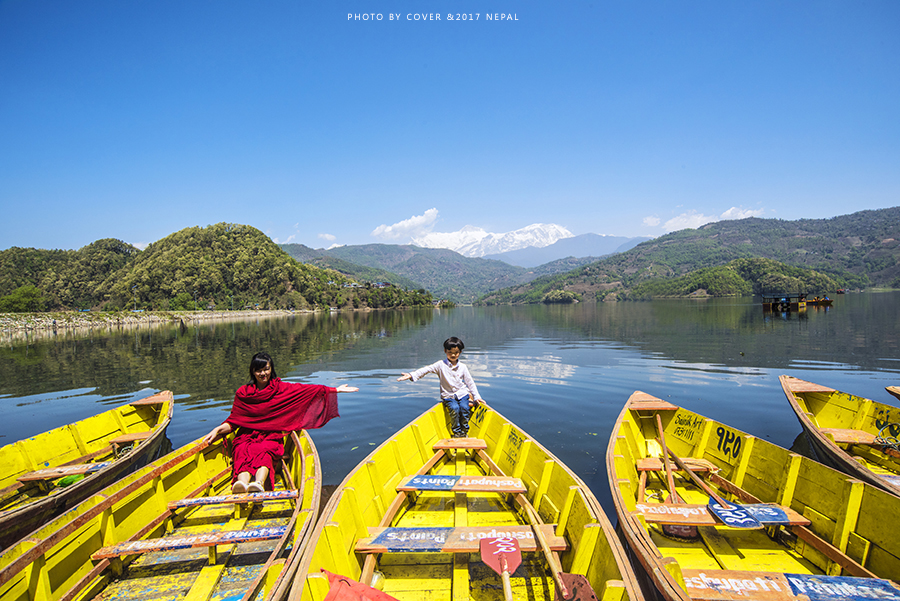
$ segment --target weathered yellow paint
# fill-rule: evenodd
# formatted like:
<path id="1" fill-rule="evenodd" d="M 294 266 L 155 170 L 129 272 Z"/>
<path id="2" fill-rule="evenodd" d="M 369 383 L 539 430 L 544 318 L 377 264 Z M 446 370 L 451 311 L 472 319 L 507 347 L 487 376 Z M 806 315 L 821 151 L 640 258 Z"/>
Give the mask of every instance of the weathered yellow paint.
<path id="1" fill-rule="evenodd" d="M 559 556 L 565 572 L 581 565 L 598 593 L 604 590 L 609 579 L 626 581 L 627 598 L 633 599 L 639 595 L 622 549 L 616 545 L 616 537 L 597 502 L 582 483 L 551 454 L 492 409 L 483 405 L 472 413 L 469 436 L 483 440 L 488 448 L 477 453 L 457 450 L 443 456 L 428 474 L 503 475 L 520 478 L 525 485 L 524 502 L 540 506 L 540 518 L 552 526 L 551 518 L 559 520 L 557 531 L 569 545 Z M 431 528 L 461 526 L 497 528 L 528 523 L 527 514 L 510 495 L 493 492 L 456 492 L 420 491 L 414 504 L 402 504 L 396 515 L 386 521 L 379 511 L 369 511 L 375 504 L 354 509 L 342 491 L 356 487 L 360 506 L 366 497 L 357 483 L 370 480 L 359 467 L 347 476 L 328 504 L 301 561 L 289 600 L 316 601 L 320 597 L 315 576 L 322 568 L 354 578 L 361 574 L 363 558 L 353 552 L 356 538 L 349 513 L 358 513 L 370 527 L 384 523 L 396 528 Z M 499 601 L 504 597 L 498 576 L 473 553 L 387 552 L 372 556 L 375 570 L 385 573 L 384 591 L 400 600 L 449 601 L 472 599 Z M 394 451 L 392 440 L 410 439 L 412 432 L 419 431 L 423 448 L 431 448 L 435 441 L 449 437 L 443 407 L 438 404 L 372 452 L 365 460 L 377 463 L 379 476 L 403 470 L 406 477 L 419 471 L 430 453 L 417 466 L 401 460 Z M 555 589 L 541 553 L 525 553 L 521 569 L 511 578 L 515 598 L 551 601 Z M 389 506 L 395 499 L 386 490 L 384 498 Z M 333 530 L 339 527 L 346 532 L 342 539 Z"/>
<path id="2" fill-rule="evenodd" d="M 180 509 L 169 519 L 168 503 L 199 493 L 221 494 L 230 487 L 230 470 L 220 442 L 204 449 L 192 443 L 132 474 L 35 532 L 35 540 L 47 541 L 40 547 L 17 544 L 0 555 L 0 576 L 5 582 L 0 587 L 0 597 L 5 601 L 32 601 L 39 592 L 32 583 L 45 582 L 44 590 L 50 592 L 36 598 L 55 601 L 68 594 L 76 601 L 95 598 L 107 598 L 125 601 L 151 599 L 156 591 L 165 589 L 170 598 L 200 600 L 214 598 L 219 590 L 251 585 L 253 562 L 280 550 L 276 541 L 222 545 L 216 550 L 215 565 L 208 565 L 209 552 L 205 548 L 163 551 L 111 560 L 106 571 L 92 574 L 91 554 L 107 544 L 135 538 L 160 536 L 167 531 L 180 535 L 246 527 L 272 527 L 286 525 L 294 511 L 294 500 L 248 505 L 238 520 L 232 519 L 233 512 L 228 505 L 194 506 Z M 304 435 L 302 454 L 307 462 L 317 463 L 311 441 Z M 294 537 L 294 544 L 300 551 L 305 540 Z M 83 580 L 81 591 L 69 591 L 75 584 Z M 18 561 L 31 559 L 24 569 L 19 569 Z M 266 572 L 260 565 L 255 571 L 263 578 Z M 297 524 L 308 524 L 307 518 L 298 517 Z M 299 461 L 300 454 L 294 453 L 290 462 Z M 39 550 L 33 559 L 26 554 Z M 310 491 L 305 487 L 303 497 L 308 497 Z M 241 565 L 232 566 L 233 558 Z M 316 492 L 314 508 L 319 503 Z"/>
<path id="3" fill-rule="evenodd" d="M 700 528 L 701 540 L 691 541 L 667 537 L 660 526 L 651 524 L 633 511 L 641 488 L 634 466 L 644 458 L 661 455 L 652 410 L 630 411 L 626 406 L 611 435 L 607 453 L 607 468 L 621 527 L 634 552 L 652 565 L 651 576 L 666 600 L 687 601 L 686 592 L 669 572 L 661 558 L 670 556 L 685 570 L 721 570 L 826 574 L 842 573 L 854 560 L 881 577 L 900 582 L 900 523 L 892 518 L 900 513 L 900 499 L 863 483 L 847 482 L 847 476 L 780 447 L 683 409 L 661 413 L 668 446 L 682 458 L 690 456 L 711 460 L 719 469 L 718 475 L 737 487 L 735 496 L 720 488 L 719 495 L 741 502 L 765 502 L 788 506 L 812 522 L 807 528 L 821 539 L 844 551 L 847 557 L 833 561 L 804 539 L 799 539 L 779 525 L 762 530 L 739 530 L 720 526 Z M 668 498 L 664 472 L 649 472 L 644 486 L 646 503 L 660 502 Z M 677 492 L 688 503 L 707 503 L 708 494 L 677 471 L 674 478 Z M 726 444 L 724 433 L 732 433 L 741 446 L 739 454 Z M 696 418 L 704 420 L 698 434 L 690 432 Z M 843 407 L 836 410 L 850 413 L 851 407 L 842 396 Z M 822 399 L 815 401 L 824 405 L 827 394 L 817 393 Z"/>

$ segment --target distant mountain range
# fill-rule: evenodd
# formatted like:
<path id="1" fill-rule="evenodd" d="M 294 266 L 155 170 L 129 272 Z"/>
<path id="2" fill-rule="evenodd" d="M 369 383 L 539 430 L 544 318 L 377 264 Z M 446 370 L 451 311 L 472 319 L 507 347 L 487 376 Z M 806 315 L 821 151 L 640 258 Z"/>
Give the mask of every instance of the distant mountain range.
<path id="1" fill-rule="evenodd" d="M 450 249 L 464 256 L 472 258 L 530 248 L 542 248 L 553 244 L 562 239 L 572 237 L 571 233 L 564 227 L 554 224 L 533 224 L 504 234 L 490 233 L 480 228 L 468 226 L 457 232 L 449 233 L 431 233 L 412 239 L 411 244 L 422 248 L 443 249 Z"/>
<path id="2" fill-rule="evenodd" d="M 562 273 L 540 277 L 524 284 L 494 292 L 480 300 L 489 304 L 542 302 L 547 298 L 594 300 L 629 299 L 633 289 L 651 290 L 645 283 L 659 280 L 676 279 L 704 270 L 728 265 L 739 259 L 769 259 L 788 266 L 801 268 L 827 275 L 837 286 L 850 288 L 883 287 L 900 288 L 900 206 L 886 209 L 864 211 L 828 219 L 808 219 L 793 221 L 753 218 L 715 222 L 696 229 L 685 229 L 642 243 L 631 249 Z M 685 293 L 701 292 L 704 285 L 697 279 L 696 288 Z M 780 289 L 767 291 L 786 293 L 805 291 Z M 695 280 L 685 280 L 683 284 L 690 287 Z M 755 281 L 764 282 L 767 278 L 757 277 Z M 715 272 L 716 278 L 724 272 Z M 782 266 L 779 271 L 788 273 Z"/>
<path id="3" fill-rule="evenodd" d="M 495 254 L 486 254 L 483 258 L 500 260 L 510 264 L 528 268 L 538 266 L 569 257 L 579 258 L 584 257 L 591 257 L 598 259 L 604 256 L 629 250 L 642 242 L 653 239 L 649 237 L 626 237 L 591 234 L 578 235 L 560 239 L 554 243 L 543 247 L 532 246 Z"/>
<path id="4" fill-rule="evenodd" d="M 282 249 L 298 261 L 318 266 L 335 269 L 350 277 L 371 281 L 383 281 L 412 289 L 426 289 L 439 298 L 466 303 L 470 303 L 487 293 L 504 287 L 526 282 L 538 276 L 523 268 L 511 265 L 500 261 L 465 257 L 451 250 L 422 248 L 411 245 L 398 245 L 376 244 L 336 247 L 328 250 L 314 249 L 298 244 L 283 244 Z"/>
<path id="5" fill-rule="evenodd" d="M 282 249 L 298 261 L 319 267 L 333 269 L 352 277 L 368 281 L 382 281 L 410 289 L 424 288 L 440 298 L 469 303 L 484 295 L 504 287 L 523 284 L 539 276 L 557 274 L 597 261 L 600 257 L 631 248 L 648 238 L 633 238 L 588 234 L 567 237 L 542 247 L 532 246 L 486 256 L 482 258 L 466 256 L 459 252 L 445 248 L 425 248 L 414 245 L 399 245 L 377 244 L 344 246 L 327 249 L 313 249 L 301 244 L 281 244 Z M 504 243 L 508 246 L 518 246 L 529 240 L 540 245 L 560 234 L 558 226 L 536 224 L 511 233 Z M 459 245 L 470 253 L 479 252 L 497 241 L 481 236 L 485 244 L 478 246 L 471 242 Z"/>

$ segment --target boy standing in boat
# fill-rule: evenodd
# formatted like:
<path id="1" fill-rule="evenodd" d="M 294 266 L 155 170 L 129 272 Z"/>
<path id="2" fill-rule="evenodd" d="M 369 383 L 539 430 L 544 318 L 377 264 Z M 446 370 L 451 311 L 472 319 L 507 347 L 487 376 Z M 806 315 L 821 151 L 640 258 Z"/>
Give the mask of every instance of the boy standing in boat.
<path id="1" fill-rule="evenodd" d="M 470 412 L 474 404 L 482 401 L 476 386 L 466 366 L 458 360 L 464 347 L 463 341 L 456 337 L 449 337 L 443 344 L 446 359 L 437 362 L 409 373 L 404 372 L 397 381 L 411 380 L 415 382 L 429 373 L 434 373 L 438 375 L 440 382 L 440 394 L 442 402 L 450 417 L 452 433 L 454 438 L 465 438 L 468 434 Z"/>

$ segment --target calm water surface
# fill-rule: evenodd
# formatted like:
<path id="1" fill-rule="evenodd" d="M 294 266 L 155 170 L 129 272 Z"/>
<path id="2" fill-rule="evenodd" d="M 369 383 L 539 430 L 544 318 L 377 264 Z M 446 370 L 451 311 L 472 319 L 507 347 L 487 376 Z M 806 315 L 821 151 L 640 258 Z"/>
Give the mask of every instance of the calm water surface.
<path id="1" fill-rule="evenodd" d="M 172 390 L 178 402 L 168 436 L 176 448 L 202 436 L 227 416 L 234 390 L 246 381 L 249 356 L 261 349 L 274 356 L 279 376 L 289 380 L 335 385 L 345 383 L 359 387 L 361 392 L 340 395 L 340 417 L 312 434 L 322 459 L 325 484 L 336 484 L 375 446 L 437 401 L 438 384 L 433 375 L 417 383 L 395 382 L 399 374 L 443 358 L 442 340 L 454 334 L 467 343 L 463 356 L 486 400 L 550 449 L 582 477 L 612 514 L 604 463 L 605 448 L 613 424 L 627 397 L 639 389 L 789 448 L 802 431 L 779 386 L 778 375 L 787 374 L 884 402 L 894 401 L 883 387 L 900 384 L 900 292 L 839 295 L 829 310 L 811 308 L 804 314 L 764 314 L 756 298 L 560 306 L 499 307 L 295 316 L 202 325 L 184 330 L 166 327 L 103 330 L 30 336 L 2 334 L 0 353 L 0 444 L 6 444 L 160 390 Z"/>

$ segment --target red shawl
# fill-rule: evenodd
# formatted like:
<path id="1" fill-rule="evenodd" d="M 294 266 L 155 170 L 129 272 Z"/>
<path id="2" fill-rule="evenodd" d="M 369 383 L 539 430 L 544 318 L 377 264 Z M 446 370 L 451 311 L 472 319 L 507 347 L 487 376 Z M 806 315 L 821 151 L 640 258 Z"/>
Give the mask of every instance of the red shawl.
<path id="1" fill-rule="evenodd" d="M 265 389 L 258 390 L 255 384 L 244 385 L 237 390 L 231 413 L 226 421 L 231 425 L 272 432 L 319 428 L 323 426 L 331 419 L 338 416 L 337 393 L 335 388 L 325 386 L 285 382 L 278 378 L 273 378 Z"/>

